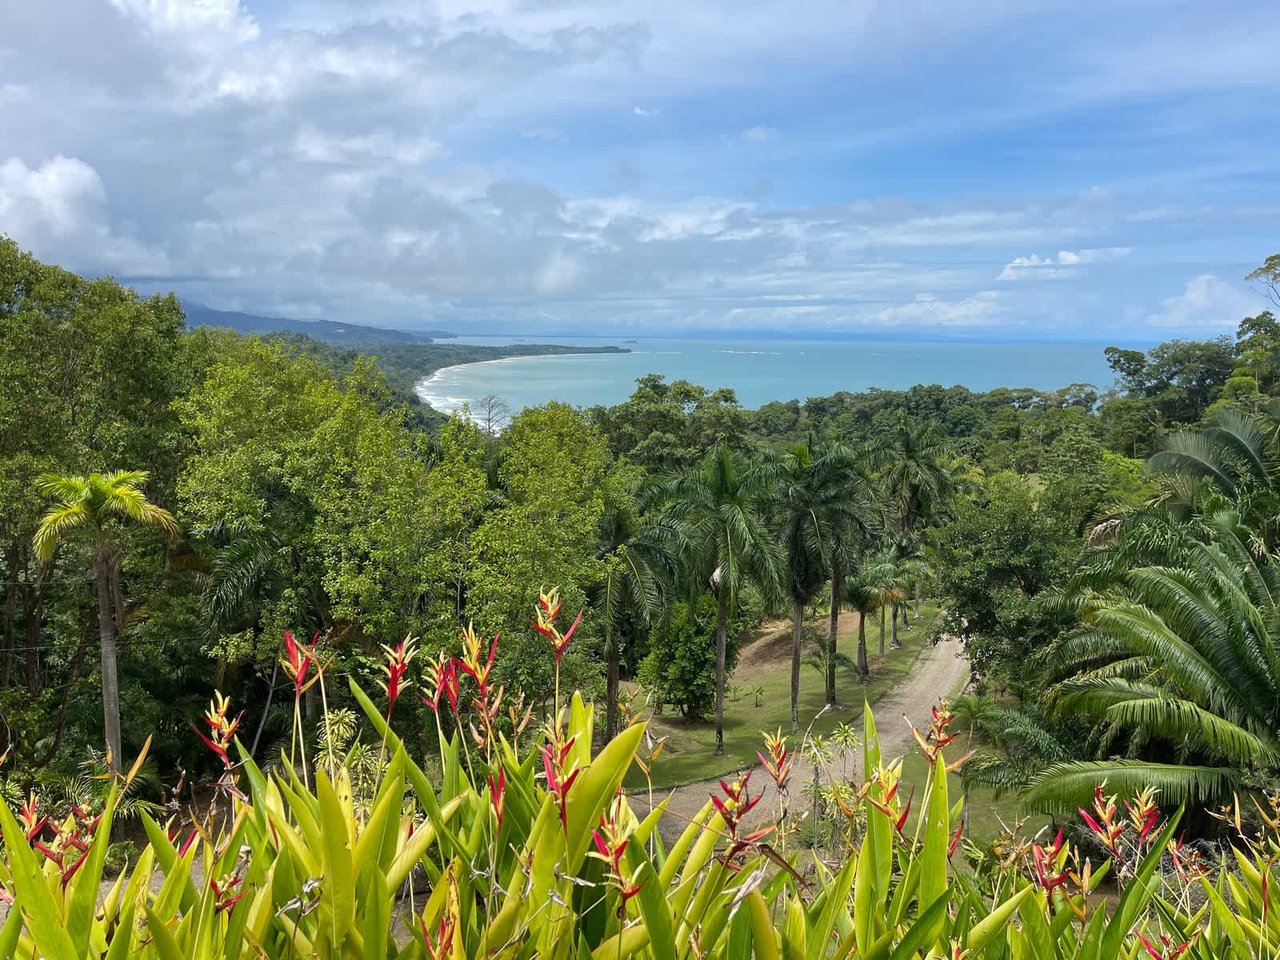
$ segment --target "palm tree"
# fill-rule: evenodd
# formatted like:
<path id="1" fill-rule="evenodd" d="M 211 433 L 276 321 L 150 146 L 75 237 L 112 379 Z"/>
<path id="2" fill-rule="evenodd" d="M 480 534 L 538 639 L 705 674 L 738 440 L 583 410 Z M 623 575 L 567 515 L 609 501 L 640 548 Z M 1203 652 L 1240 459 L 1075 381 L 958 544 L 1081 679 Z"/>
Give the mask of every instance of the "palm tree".
<path id="1" fill-rule="evenodd" d="M 1049 661 L 1062 681 L 1052 694 L 1057 710 L 1090 718 L 1101 725 L 1108 744 L 1126 740 L 1128 757 L 1052 764 L 1033 780 L 1024 798 L 1033 807 L 1046 810 L 1068 809 L 1103 779 L 1120 792 L 1151 784 L 1159 786 L 1164 802 L 1204 804 L 1228 797 L 1248 768 L 1272 775 L 1280 766 L 1280 567 L 1273 555 L 1254 550 L 1253 531 L 1232 511 L 1224 509 L 1204 518 L 1206 542 L 1192 543 L 1176 565 L 1139 567 L 1118 573 L 1114 585 L 1085 589 L 1073 600 L 1083 623 L 1049 652 Z"/>
<path id="2" fill-rule="evenodd" d="M 841 444 L 825 444 L 811 433 L 806 443 L 798 444 L 780 460 L 765 467 L 776 478 L 777 490 L 774 508 L 787 568 L 787 589 L 792 608 L 791 714 L 793 731 L 799 728 L 798 698 L 804 629 L 804 610 L 829 579 L 839 579 L 843 572 L 842 547 L 856 532 L 864 535 L 872 524 L 876 504 L 869 494 L 870 482 L 861 472 L 855 452 Z M 827 703 L 835 704 L 836 638 L 829 630 L 825 680 Z M 838 618 L 838 593 L 835 614 Z"/>
<path id="3" fill-rule="evenodd" d="M 769 490 L 768 475 L 748 468 L 723 440 L 716 443 L 695 468 L 656 481 L 647 494 L 647 501 L 662 508 L 661 522 L 665 533 L 676 538 L 689 586 L 695 593 L 709 586 L 716 594 L 716 755 L 723 755 L 723 727 L 726 653 L 728 621 L 744 588 L 755 585 L 769 600 L 777 596 L 784 572 L 781 551 L 766 521 L 766 507 Z"/>
<path id="4" fill-rule="evenodd" d="M 857 574 L 846 581 L 843 587 L 843 602 L 847 604 L 859 615 L 857 657 L 857 669 L 861 680 L 865 682 L 870 678 L 869 663 L 866 639 L 866 623 L 869 616 L 883 606 L 883 594 L 878 584 L 879 571 L 871 567 L 863 567 Z"/>
<path id="5" fill-rule="evenodd" d="M 646 627 L 663 605 L 675 576 L 676 559 L 661 528 L 644 524 L 634 510 L 621 507 L 606 511 L 602 539 L 605 546 L 603 574 L 593 593 L 592 599 L 603 625 L 607 663 L 606 678 L 606 738 L 611 739 L 617 734 L 621 643 L 622 634 L 631 626 Z"/>
<path id="6" fill-rule="evenodd" d="M 104 474 L 92 473 L 86 476 L 42 476 L 37 481 L 38 491 L 56 501 L 40 522 L 33 542 L 36 555 L 43 562 L 50 562 L 61 539 L 77 529 L 87 529 L 92 537 L 94 570 L 97 588 L 104 718 L 109 768 L 117 770 L 121 755 L 120 716 L 116 645 L 116 624 L 112 612 L 113 587 L 117 586 L 121 547 L 112 529 L 114 519 L 126 519 L 155 528 L 172 541 L 178 531 L 177 523 L 169 512 L 149 502 L 140 490 L 149 475 L 142 471 L 117 471 Z"/>
<path id="7" fill-rule="evenodd" d="M 876 446 L 876 459 L 884 471 L 883 478 L 893 510 L 895 531 L 899 539 L 911 539 L 920 523 L 934 517 L 953 488 L 952 476 L 942 461 L 945 451 L 945 438 L 934 423 L 915 424 L 904 414 L 889 434 Z"/>

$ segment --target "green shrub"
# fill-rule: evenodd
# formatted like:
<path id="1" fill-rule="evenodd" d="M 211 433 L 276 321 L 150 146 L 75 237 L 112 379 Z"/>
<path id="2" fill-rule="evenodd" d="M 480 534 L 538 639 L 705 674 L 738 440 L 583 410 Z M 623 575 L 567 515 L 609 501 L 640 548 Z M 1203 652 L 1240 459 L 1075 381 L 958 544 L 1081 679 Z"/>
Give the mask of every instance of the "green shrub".
<path id="1" fill-rule="evenodd" d="M 714 709 L 716 668 L 715 645 L 715 625 L 716 605 L 713 597 L 707 593 L 693 602 L 674 603 L 665 617 L 655 625 L 650 634 L 649 651 L 639 670 L 639 682 L 656 691 L 662 702 L 674 704 L 687 719 L 703 719 Z M 737 661 L 739 648 L 736 630 L 730 629 L 726 649 L 726 673 L 731 673 Z"/>

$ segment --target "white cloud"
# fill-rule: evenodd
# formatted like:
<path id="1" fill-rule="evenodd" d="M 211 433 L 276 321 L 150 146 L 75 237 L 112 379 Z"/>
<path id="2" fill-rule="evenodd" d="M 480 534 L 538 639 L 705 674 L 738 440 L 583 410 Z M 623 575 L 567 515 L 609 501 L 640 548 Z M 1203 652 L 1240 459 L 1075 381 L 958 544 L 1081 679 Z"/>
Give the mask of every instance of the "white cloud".
<path id="1" fill-rule="evenodd" d="M 73 265 L 90 270 L 119 270 L 134 273 L 164 273 L 168 268 L 163 256 L 131 238 L 115 234 L 107 224 L 103 207 L 107 196 L 101 178 L 95 169 L 77 157 L 55 156 L 32 168 L 19 158 L 11 158 L 0 164 L 0 225 L 21 242 L 42 255 L 70 259 Z"/>
<path id="2" fill-rule="evenodd" d="M 317 0 L 304 4 L 238 0 L 62 0 L 15 5 L 0 42 L 0 92 L 0 127 L 18 160 L 0 152 L 0 228 L 43 257 L 78 269 L 175 278 L 180 294 L 218 304 L 394 322 L 545 324 L 584 328 L 744 324 L 809 329 L 1027 323 L 1122 326 L 1123 303 L 1153 304 L 1196 272 L 1240 276 L 1251 267 L 1238 248 L 1204 259 L 1217 235 L 1257 242 L 1275 218 L 1264 195 L 1232 208 L 1161 185 L 1142 194 L 1115 182 L 1082 190 L 1113 171 L 1088 167 L 1089 137 L 1078 142 L 1082 164 L 1056 185 L 996 184 L 923 167 L 949 139 L 1061 110 L 1058 94 L 1042 99 L 1052 63 L 1009 74 L 1008 101 L 971 110 L 960 87 L 939 91 L 929 71 L 949 56 L 988 55 L 981 39 L 1000 26 L 1043 28 L 1039 17 L 1111 15 L 1107 0 L 1054 1 L 1033 13 L 1007 0 L 970 8 L 941 5 L 922 23 L 905 7 L 865 0 L 804 0 L 794 5 L 675 2 L 476 0 Z M 1140 272 L 1091 268 L 1124 255 L 1130 245 L 1158 251 Z M 921 169 L 892 171 L 894 153 L 918 144 Z M 809 94 L 829 88 L 840 110 L 826 115 Z M 783 111 L 801 93 L 814 110 Z M 920 106 L 906 124 L 898 107 L 906 101 Z M 1068 276 L 1081 283 L 1014 282 Z M 927 104 L 917 88 L 939 92 Z"/>
<path id="3" fill-rule="evenodd" d="M 1182 293 L 1162 300 L 1156 310 L 1146 316 L 1146 322 L 1152 326 L 1190 332 L 1220 333 L 1234 330 L 1240 320 L 1265 308 L 1265 303 L 1259 295 L 1242 283 L 1223 280 L 1212 274 L 1201 274 L 1188 281 Z"/>
<path id="4" fill-rule="evenodd" d="M 1099 263 L 1126 257 L 1131 251 L 1131 247 L 1111 247 L 1077 250 L 1060 250 L 1056 257 L 1032 255 L 1016 257 L 1006 265 L 996 279 L 1003 282 L 1030 280 L 1059 279 L 1079 274 L 1074 268 L 1087 264 Z"/>
<path id="5" fill-rule="evenodd" d="M 911 302 L 883 309 L 877 313 L 876 318 L 881 324 L 893 326 L 909 325 L 956 327 L 988 325 L 995 319 L 1000 309 L 1000 295 L 995 290 L 984 290 L 962 300 L 943 300 L 930 293 L 919 294 Z"/>

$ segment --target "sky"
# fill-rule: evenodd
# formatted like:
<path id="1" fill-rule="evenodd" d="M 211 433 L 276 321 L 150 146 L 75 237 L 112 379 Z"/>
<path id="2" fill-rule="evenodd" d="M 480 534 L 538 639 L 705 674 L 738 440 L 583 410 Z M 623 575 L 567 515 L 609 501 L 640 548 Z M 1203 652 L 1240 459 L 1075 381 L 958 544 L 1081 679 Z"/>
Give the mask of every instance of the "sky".
<path id="1" fill-rule="evenodd" d="M 1224 334 L 1269 303 L 1243 276 L 1280 248 L 1280 19 L 1256 0 L 992 0 L 982 3 L 924 0 L 498 0 L 0 0 L 0 230 L 43 259 L 215 307 L 257 313 L 477 333 L 779 333 L 1146 340 Z"/>

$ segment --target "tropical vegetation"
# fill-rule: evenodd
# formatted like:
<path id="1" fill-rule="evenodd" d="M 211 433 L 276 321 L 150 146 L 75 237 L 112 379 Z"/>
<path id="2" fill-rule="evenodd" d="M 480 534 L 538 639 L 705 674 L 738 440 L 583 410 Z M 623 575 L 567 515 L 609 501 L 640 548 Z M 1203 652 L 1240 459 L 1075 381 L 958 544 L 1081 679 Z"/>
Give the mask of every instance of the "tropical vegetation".
<path id="1" fill-rule="evenodd" d="M 1 956 L 816 956 L 1277 956 L 1272 871 L 1280 844 L 1280 326 L 1269 311 L 1241 320 L 1233 337 L 1107 350 L 1113 388 L 865 391 L 743 409 L 732 390 L 644 376 L 626 403 L 587 410 L 554 403 L 513 413 L 489 397 L 474 416 L 434 417 L 406 400 L 410 353 L 371 343 L 367 356 L 306 339 L 187 327 L 180 302 L 45 265 L 0 239 L 0 780 L 0 900 L 13 902 L 0 926 Z M 727 770 L 725 713 L 739 656 L 775 658 L 770 727 L 754 766 L 706 789 L 715 798 L 687 825 L 622 795 L 662 783 L 664 737 L 689 729 L 705 736 L 680 769 Z M 873 721 L 847 722 L 883 684 L 907 673 L 924 638 L 962 646 L 972 676 L 918 737 L 924 761 L 918 799 L 900 781 L 922 758 L 879 757 Z M 999 797 L 1011 829 L 996 836 L 966 834 L 969 794 Z M 1018 820 L 1045 814 L 1056 829 L 1023 837 Z"/>

